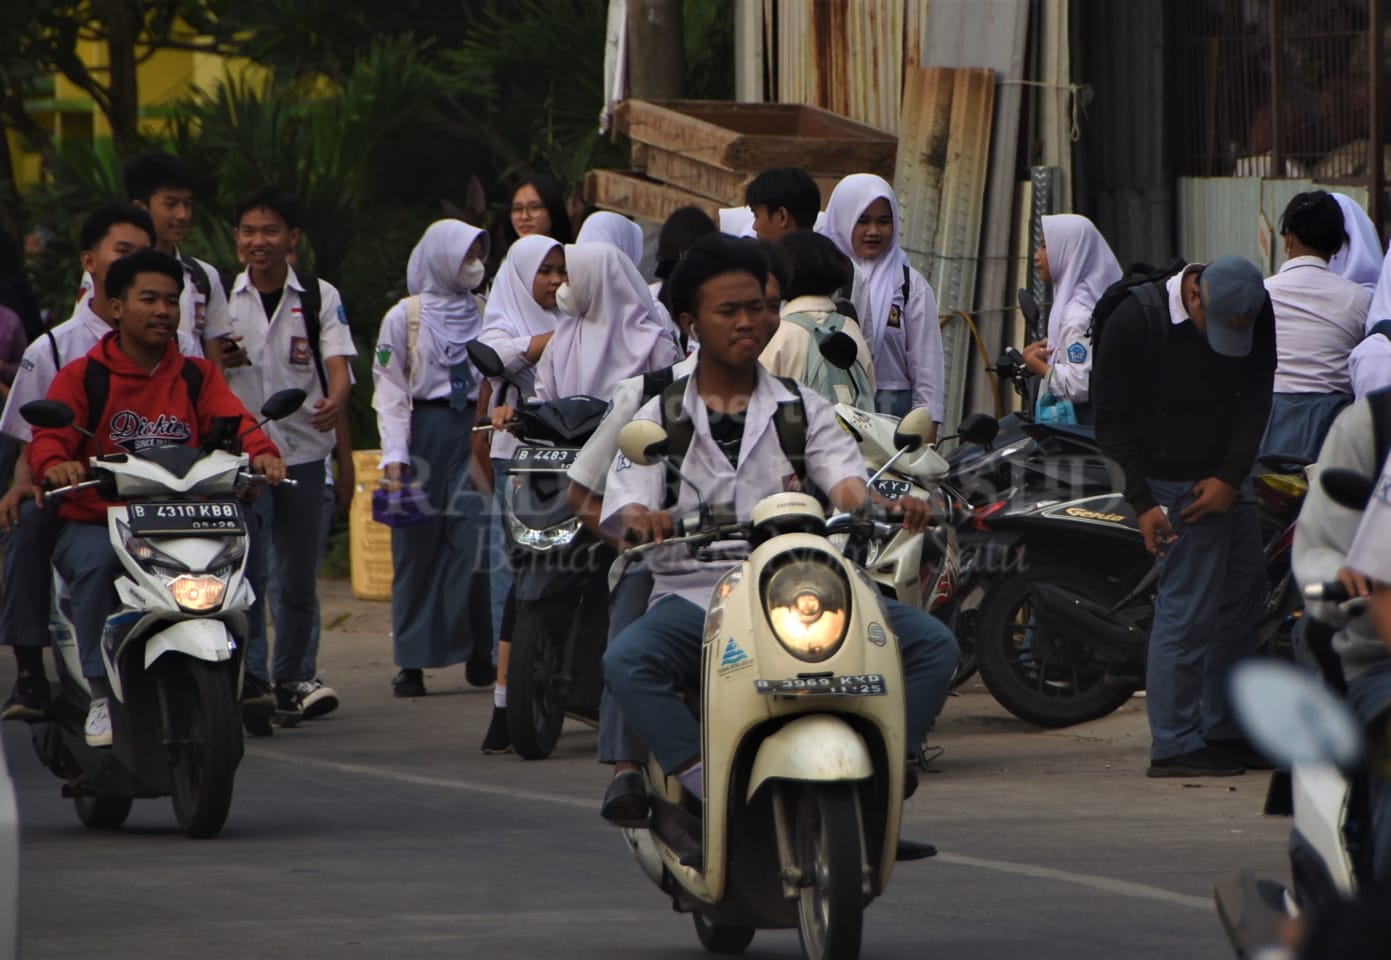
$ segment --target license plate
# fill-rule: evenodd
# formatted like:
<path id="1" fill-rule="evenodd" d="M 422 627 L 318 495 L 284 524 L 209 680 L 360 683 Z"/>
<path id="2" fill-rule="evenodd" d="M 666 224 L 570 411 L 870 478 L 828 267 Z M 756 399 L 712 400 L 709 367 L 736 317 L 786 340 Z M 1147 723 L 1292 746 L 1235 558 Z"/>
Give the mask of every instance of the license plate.
<path id="1" fill-rule="evenodd" d="M 882 696 L 887 694 L 887 687 L 882 675 L 849 675 L 843 676 L 774 680 L 755 679 L 756 692 L 764 695 L 787 696 L 830 695 L 855 696 Z"/>
<path id="2" fill-rule="evenodd" d="M 875 482 L 875 489 L 885 500 L 896 501 L 911 493 L 912 484 L 907 481 L 881 478 Z"/>
<path id="3" fill-rule="evenodd" d="M 139 536 L 194 536 L 245 533 L 245 526 L 240 506 L 236 501 L 185 501 L 169 502 L 147 501 L 128 505 L 128 524 L 132 534 Z"/>
<path id="4" fill-rule="evenodd" d="M 561 448 L 523 447 L 516 451 L 511 461 L 511 468 L 525 470 L 547 470 L 568 468 L 576 458 L 579 451 L 577 449 Z"/>

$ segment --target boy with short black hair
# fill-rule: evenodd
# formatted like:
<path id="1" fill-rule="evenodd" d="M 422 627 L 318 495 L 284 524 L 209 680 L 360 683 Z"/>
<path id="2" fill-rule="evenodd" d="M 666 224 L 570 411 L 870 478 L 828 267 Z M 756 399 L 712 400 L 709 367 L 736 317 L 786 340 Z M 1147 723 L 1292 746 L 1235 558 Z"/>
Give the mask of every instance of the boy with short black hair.
<path id="1" fill-rule="evenodd" d="M 284 485 L 259 498 L 252 516 L 251 577 L 258 601 L 251 612 L 247 667 L 249 684 L 275 681 L 276 715 L 282 726 L 325 714 L 338 707 L 338 695 L 306 670 L 306 654 L 319 613 L 316 576 L 322 532 L 323 462 L 335 446 L 339 414 L 348 402 L 351 385 L 349 362 L 356 352 L 340 295 L 332 285 L 289 265 L 301 238 L 303 211 L 297 198 L 268 186 L 243 199 L 236 207 L 236 240 L 245 269 L 234 281 L 226 324 L 209 323 L 205 334 L 210 343 L 217 339 L 228 383 L 248 407 L 255 410 L 274 392 L 292 387 L 306 390 L 307 398 L 299 412 L 268 427 L 298 485 Z M 275 661 L 268 672 L 264 598 L 272 575 L 280 588 L 273 614 L 276 631 Z M 276 570 L 267 571 L 264 537 L 273 537 Z"/>
<path id="2" fill-rule="evenodd" d="M 775 241 L 797 230 L 811 230 L 815 225 L 821 202 L 820 190 L 815 181 L 805 170 L 793 167 L 768 169 L 757 175 L 746 188 L 745 202 L 754 215 L 753 229 L 760 240 Z"/>

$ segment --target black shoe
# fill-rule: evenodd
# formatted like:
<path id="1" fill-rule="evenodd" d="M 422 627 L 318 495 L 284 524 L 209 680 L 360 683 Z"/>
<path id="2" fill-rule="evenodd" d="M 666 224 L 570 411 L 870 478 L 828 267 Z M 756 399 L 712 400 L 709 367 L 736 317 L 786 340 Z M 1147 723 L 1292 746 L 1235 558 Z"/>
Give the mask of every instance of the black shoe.
<path id="1" fill-rule="evenodd" d="M 645 780 L 640 770 L 626 770 L 618 773 L 613 777 L 606 791 L 601 808 L 601 816 L 609 822 L 622 827 L 638 829 L 648 826 L 650 809 Z"/>
<path id="2" fill-rule="evenodd" d="M 910 766 L 905 769 L 904 786 L 904 799 L 905 801 L 911 798 L 917 790 L 919 785 L 919 777 L 917 771 Z"/>
<path id="3" fill-rule="evenodd" d="M 427 692 L 423 680 L 423 671 L 419 669 L 401 669 L 392 682 L 394 696 L 398 698 L 406 698 L 425 697 Z"/>
<path id="4" fill-rule="evenodd" d="M 271 721 L 276 709 L 276 700 L 275 695 L 268 683 L 253 675 L 247 673 L 243 680 L 241 703 L 243 726 L 248 733 L 254 736 L 271 736 L 273 732 Z"/>
<path id="5" fill-rule="evenodd" d="M 1273 770 L 1274 765 L 1242 738 L 1227 740 L 1213 740 L 1205 741 L 1205 748 L 1235 765 L 1241 766 L 1249 770 Z"/>
<path id="6" fill-rule="evenodd" d="M 302 708 L 299 694 L 292 686 L 285 684 L 278 684 L 274 687 L 275 707 L 272 722 L 276 727 L 287 728 L 297 726 L 302 722 L 303 718 Z"/>
<path id="7" fill-rule="evenodd" d="M 900 838 L 897 842 L 895 859 L 898 863 L 926 859 L 937 855 L 938 849 L 932 843 L 913 841 Z"/>
<path id="8" fill-rule="evenodd" d="M 497 679 L 496 669 L 491 660 L 491 651 L 489 650 L 486 655 L 481 654 L 477 659 L 471 658 L 466 663 L 466 680 L 472 687 L 487 687 L 493 685 Z"/>
<path id="9" fill-rule="evenodd" d="M 484 739 L 481 749 L 484 754 L 493 755 L 505 754 L 512 751 L 506 708 L 494 706 L 489 726 Z"/>
<path id="10" fill-rule="evenodd" d="M 1245 774 L 1245 767 L 1210 749 L 1205 747 L 1178 756 L 1162 760 L 1152 761 L 1146 775 L 1152 778 L 1175 777 L 1222 777 Z"/>
<path id="11" fill-rule="evenodd" d="M 17 678 L 11 695 L 0 709 L 0 720 L 13 720 L 33 723 L 42 720 L 46 717 L 51 698 L 51 689 L 47 677 L 42 674 L 31 674 Z"/>

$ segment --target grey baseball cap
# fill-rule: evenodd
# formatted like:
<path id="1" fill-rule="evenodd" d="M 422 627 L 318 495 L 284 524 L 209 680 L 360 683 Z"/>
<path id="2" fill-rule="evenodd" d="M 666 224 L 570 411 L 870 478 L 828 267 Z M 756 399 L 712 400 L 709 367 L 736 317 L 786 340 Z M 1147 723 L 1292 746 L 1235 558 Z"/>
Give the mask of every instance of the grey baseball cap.
<path id="1" fill-rule="evenodd" d="M 1200 294 L 1206 313 L 1206 337 L 1212 349 L 1223 356 L 1248 357 L 1252 347 L 1254 327 L 1267 299 L 1263 276 L 1256 266 L 1242 257 L 1228 256 L 1213 261 L 1204 268 L 1200 277 Z"/>

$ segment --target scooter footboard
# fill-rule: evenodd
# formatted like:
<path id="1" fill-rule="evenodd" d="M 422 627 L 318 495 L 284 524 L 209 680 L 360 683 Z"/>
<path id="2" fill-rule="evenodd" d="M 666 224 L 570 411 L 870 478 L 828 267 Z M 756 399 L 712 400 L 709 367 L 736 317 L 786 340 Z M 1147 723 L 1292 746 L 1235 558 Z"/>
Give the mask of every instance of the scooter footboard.
<path id="1" fill-rule="evenodd" d="M 223 662 L 231 659 L 235 645 L 228 627 L 221 620 L 188 620 L 175 623 L 146 640 L 144 651 L 144 665 L 147 670 L 164 653 L 175 652 L 197 659 L 212 662 Z"/>
<path id="2" fill-rule="evenodd" d="M 759 746 L 754 761 L 746 800 L 751 800 L 765 782 L 772 780 L 823 782 L 867 780 L 873 776 L 873 764 L 870 751 L 862 736 L 846 721 L 831 714 L 814 714 L 795 719 L 765 739 Z"/>

